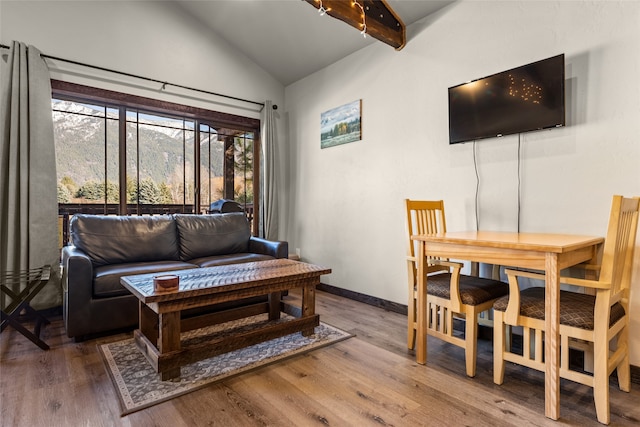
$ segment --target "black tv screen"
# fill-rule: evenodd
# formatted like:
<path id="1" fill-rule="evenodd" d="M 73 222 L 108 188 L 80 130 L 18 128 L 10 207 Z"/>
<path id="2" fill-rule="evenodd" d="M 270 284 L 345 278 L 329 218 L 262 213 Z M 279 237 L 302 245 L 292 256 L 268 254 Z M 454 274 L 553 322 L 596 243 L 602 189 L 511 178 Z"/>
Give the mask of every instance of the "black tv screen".
<path id="1" fill-rule="evenodd" d="M 564 65 L 564 54 L 556 56 L 449 88 L 449 130 L 450 144 L 561 126 L 565 126 Z"/>

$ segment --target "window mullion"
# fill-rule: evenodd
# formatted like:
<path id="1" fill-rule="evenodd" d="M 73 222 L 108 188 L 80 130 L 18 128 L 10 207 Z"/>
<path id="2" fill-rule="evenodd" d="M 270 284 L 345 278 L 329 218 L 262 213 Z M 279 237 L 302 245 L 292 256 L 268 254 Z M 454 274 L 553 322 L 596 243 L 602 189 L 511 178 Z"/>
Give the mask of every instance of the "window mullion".
<path id="1" fill-rule="evenodd" d="M 140 111 L 136 110 L 136 211 L 138 215 L 141 215 L 140 200 L 140 131 L 139 112 Z"/>
<path id="2" fill-rule="evenodd" d="M 194 133 L 193 137 L 194 149 L 194 192 L 193 196 L 194 204 L 194 213 L 201 213 L 201 198 L 200 194 L 201 190 L 201 170 L 200 164 L 201 160 L 200 139 L 200 124 L 199 120 L 194 120 Z"/>
<path id="3" fill-rule="evenodd" d="M 127 177 L 126 171 L 127 149 L 127 130 L 126 109 L 124 106 L 120 106 L 118 110 L 119 124 L 119 136 L 118 140 L 119 154 L 118 158 L 119 166 L 118 164 L 119 176 L 119 204 L 118 211 L 120 215 L 127 215 L 127 187 L 126 183 Z"/>
<path id="4" fill-rule="evenodd" d="M 183 186 L 183 211 L 186 211 L 187 193 L 188 188 L 186 178 L 186 139 L 185 122 L 183 118 L 182 141 L 182 151 L 183 165 L 182 169 L 183 179 L 182 178 Z"/>
<path id="5" fill-rule="evenodd" d="M 209 207 L 212 201 L 212 152 L 211 143 L 212 135 L 211 128 L 208 124 L 207 129 L 207 136 L 208 144 L 207 142 L 208 152 L 208 162 L 207 166 L 208 186 L 208 197 Z"/>
<path id="6" fill-rule="evenodd" d="M 107 108 L 106 103 L 103 107 L 103 111 L 104 119 L 103 121 L 104 125 L 104 162 L 103 169 L 104 175 L 103 179 L 104 195 L 104 214 L 108 214 L 108 125 Z"/>

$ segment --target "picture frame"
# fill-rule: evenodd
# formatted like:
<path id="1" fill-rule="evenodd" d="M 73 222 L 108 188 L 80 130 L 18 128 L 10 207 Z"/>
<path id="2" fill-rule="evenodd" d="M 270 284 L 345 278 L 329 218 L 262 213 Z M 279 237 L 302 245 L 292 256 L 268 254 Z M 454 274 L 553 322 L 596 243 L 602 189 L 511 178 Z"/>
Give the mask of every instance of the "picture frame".
<path id="1" fill-rule="evenodd" d="M 358 141 L 362 139 L 362 128 L 361 124 L 362 114 L 362 100 L 361 99 L 336 107 L 321 113 L 320 127 L 321 137 L 321 149 Z"/>

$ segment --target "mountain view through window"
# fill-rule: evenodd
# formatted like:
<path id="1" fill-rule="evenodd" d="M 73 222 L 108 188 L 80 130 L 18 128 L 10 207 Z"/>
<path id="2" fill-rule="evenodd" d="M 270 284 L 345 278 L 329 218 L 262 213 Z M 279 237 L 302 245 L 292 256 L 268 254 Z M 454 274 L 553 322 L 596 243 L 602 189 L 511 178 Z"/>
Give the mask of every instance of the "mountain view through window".
<path id="1" fill-rule="evenodd" d="M 231 198 L 243 203 L 253 203 L 253 161 L 254 133 L 218 128 L 192 120 L 145 113 L 137 110 L 125 109 L 126 135 L 124 142 L 120 138 L 121 109 L 105 106 L 55 99 L 52 103 L 57 164 L 58 202 L 64 204 L 117 204 L 124 195 L 127 204 L 156 205 L 180 205 L 193 209 L 196 197 L 200 197 L 199 204 L 204 211 L 213 201 L 223 198 Z M 120 177 L 122 166 L 126 170 L 124 186 Z M 121 152 L 123 147 L 126 154 L 122 165 Z M 195 144 L 196 133 L 200 142 Z"/>

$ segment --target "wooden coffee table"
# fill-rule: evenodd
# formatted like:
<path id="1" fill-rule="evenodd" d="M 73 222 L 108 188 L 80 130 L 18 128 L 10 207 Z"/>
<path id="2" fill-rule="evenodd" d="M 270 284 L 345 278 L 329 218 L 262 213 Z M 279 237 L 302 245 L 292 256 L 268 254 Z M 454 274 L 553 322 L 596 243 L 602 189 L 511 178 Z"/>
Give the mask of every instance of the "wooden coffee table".
<path id="1" fill-rule="evenodd" d="M 313 334 L 315 327 L 319 325 L 319 315 L 315 314 L 315 289 L 322 275 L 331 273 L 330 269 L 306 263 L 283 259 L 272 260 L 169 272 L 165 272 L 161 275 L 174 274 L 180 277 L 179 291 L 169 292 L 154 292 L 153 277 L 159 274 L 147 274 L 121 277 L 121 284 L 139 299 L 139 328 L 133 333 L 137 345 L 163 380 L 179 377 L 181 366 L 265 341 L 297 332 L 307 335 Z M 180 334 L 187 331 L 256 315 L 268 312 L 268 320 L 260 328 L 247 331 L 234 332 L 193 345 L 182 345 Z M 260 303 L 189 318 L 181 319 L 181 311 L 268 294 L 268 302 Z M 295 307 L 281 301 L 281 291 L 302 288 L 302 298 L 300 307 Z M 291 315 L 287 320 L 281 318 L 281 311 Z"/>

